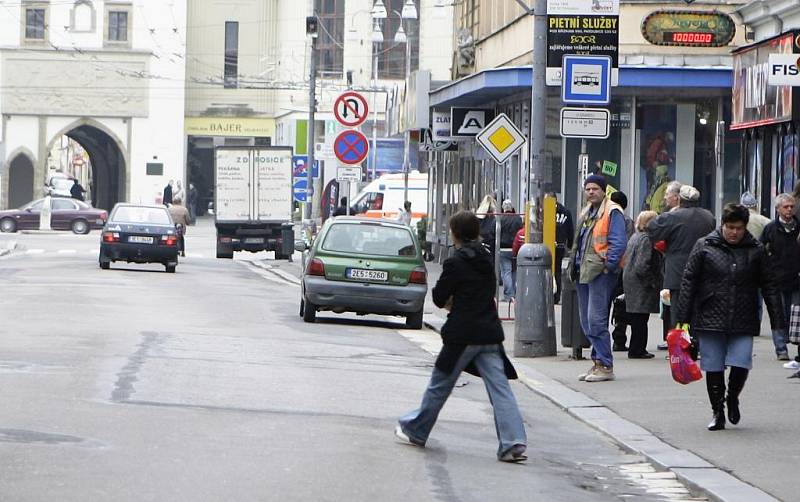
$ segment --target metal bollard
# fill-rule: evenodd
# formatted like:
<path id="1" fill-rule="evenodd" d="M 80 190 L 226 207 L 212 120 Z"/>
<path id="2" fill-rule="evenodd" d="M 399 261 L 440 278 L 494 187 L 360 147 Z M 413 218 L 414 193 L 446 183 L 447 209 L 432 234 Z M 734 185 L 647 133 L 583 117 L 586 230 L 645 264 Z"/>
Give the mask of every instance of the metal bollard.
<path id="1" fill-rule="evenodd" d="M 556 343 L 551 266 L 551 256 L 548 248 L 543 244 L 524 244 L 517 255 L 517 291 L 515 325 L 514 347 L 513 356 L 518 357 L 539 357 L 556 355 Z"/>
<path id="2" fill-rule="evenodd" d="M 582 348 L 589 348 L 590 344 L 583 331 L 580 323 L 579 308 L 576 283 L 570 279 L 569 260 L 566 260 L 562 267 L 561 324 L 561 343 L 563 347 L 572 347 L 572 355 L 574 359 L 583 359 L 582 352 Z"/>

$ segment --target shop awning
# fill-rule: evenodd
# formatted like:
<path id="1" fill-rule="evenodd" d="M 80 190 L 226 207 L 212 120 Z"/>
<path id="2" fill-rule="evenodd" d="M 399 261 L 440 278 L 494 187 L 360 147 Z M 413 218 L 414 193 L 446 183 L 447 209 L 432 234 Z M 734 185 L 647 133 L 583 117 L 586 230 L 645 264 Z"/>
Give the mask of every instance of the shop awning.
<path id="1" fill-rule="evenodd" d="M 519 67 L 505 67 L 485 70 L 468 76 L 440 87 L 430 93 L 430 106 L 436 108 L 444 108 L 452 106 L 474 106 L 492 102 L 516 93 L 530 90 L 532 78 L 530 65 Z M 701 68 L 693 67 L 654 67 L 624 66 L 620 68 L 619 83 L 620 87 L 675 88 L 732 88 L 733 76 L 732 69 L 716 67 Z"/>

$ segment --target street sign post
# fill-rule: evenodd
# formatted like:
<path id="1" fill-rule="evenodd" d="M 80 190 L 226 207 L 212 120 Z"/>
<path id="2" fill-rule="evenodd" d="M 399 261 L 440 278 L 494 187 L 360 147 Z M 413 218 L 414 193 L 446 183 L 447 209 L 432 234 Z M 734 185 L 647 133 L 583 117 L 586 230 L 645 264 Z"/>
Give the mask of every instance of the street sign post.
<path id="1" fill-rule="evenodd" d="M 334 141 L 334 153 L 339 162 L 346 165 L 354 165 L 361 164 L 365 159 L 369 151 L 369 143 L 364 134 L 356 130 L 346 130 L 339 134 Z"/>
<path id="2" fill-rule="evenodd" d="M 610 112 L 606 109 L 582 108 L 572 108 L 566 107 L 561 109 L 560 128 L 560 133 L 562 137 L 572 138 L 603 139 L 608 138 L 610 130 Z"/>
<path id="3" fill-rule="evenodd" d="M 510 119 L 504 114 L 500 114 L 476 136 L 476 140 L 493 158 L 497 163 L 501 164 L 505 162 L 518 150 L 524 145 L 526 141 L 524 136 Z"/>
<path id="4" fill-rule="evenodd" d="M 562 82 L 562 101 L 566 104 L 583 104 L 606 105 L 610 103 L 611 81 L 610 77 L 612 60 L 607 56 L 591 56 L 565 55 L 563 59 Z"/>
<path id="5" fill-rule="evenodd" d="M 369 109 L 366 98 L 362 95 L 353 91 L 347 91 L 338 96 L 334 103 L 334 113 L 335 117 L 339 123 L 346 127 L 356 127 L 362 124 L 368 118 Z"/>

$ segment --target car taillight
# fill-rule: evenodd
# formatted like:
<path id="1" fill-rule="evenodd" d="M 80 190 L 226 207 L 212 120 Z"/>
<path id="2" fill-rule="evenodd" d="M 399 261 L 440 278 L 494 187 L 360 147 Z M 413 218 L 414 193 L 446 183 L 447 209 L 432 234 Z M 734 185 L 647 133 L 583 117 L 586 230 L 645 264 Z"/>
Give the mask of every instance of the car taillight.
<path id="1" fill-rule="evenodd" d="M 173 246 L 177 244 L 177 237 L 173 235 L 161 235 L 161 240 L 165 245 L 169 246 Z"/>
<path id="2" fill-rule="evenodd" d="M 102 238 L 104 242 L 118 242 L 120 239 L 119 233 L 113 232 L 104 232 Z"/>
<path id="3" fill-rule="evenodd" d="M 306 270 L 306 275 L 321 276 L 325 276 L 325 270 L 324 265 L 322 261 L 314 257 L 308 264 Z"/>
<path id="4" fill-rule="evenodd" d="M 427 284 L 427 278 L 426 271 L 423 267 L 418 267 L 411 272 L 409 279 L 409 283 L 423 284 Z"/>

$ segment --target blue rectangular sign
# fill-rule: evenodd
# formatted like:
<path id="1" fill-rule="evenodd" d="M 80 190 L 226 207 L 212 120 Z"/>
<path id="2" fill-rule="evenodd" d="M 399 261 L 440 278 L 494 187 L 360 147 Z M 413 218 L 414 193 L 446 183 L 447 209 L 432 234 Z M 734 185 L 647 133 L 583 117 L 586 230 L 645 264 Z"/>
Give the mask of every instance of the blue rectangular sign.
<path id="1" fill-rule="evenodd" d="M 598 105 L 610 103 L 611 76 L 611 58 L 607 56 L 593 56 L 565 55 L 563 59 L 562 78 L 562 101 L 566 104 L 589 104 Z"/>

